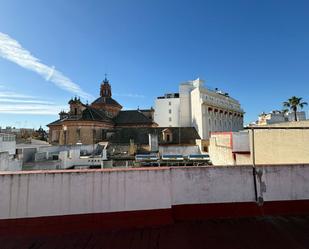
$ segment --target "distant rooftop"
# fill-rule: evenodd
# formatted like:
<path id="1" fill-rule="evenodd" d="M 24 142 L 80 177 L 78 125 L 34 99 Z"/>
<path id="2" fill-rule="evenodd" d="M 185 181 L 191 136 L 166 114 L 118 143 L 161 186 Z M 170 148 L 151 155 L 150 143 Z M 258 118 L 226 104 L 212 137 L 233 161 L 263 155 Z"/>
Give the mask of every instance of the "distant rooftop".
<path id="1" fill-rule="evenodd" d="M 162 99 L 175 98 L 179 98 L 179 93 L 168 93 L 163 96 L 157 97 L 157 99 Z"/>

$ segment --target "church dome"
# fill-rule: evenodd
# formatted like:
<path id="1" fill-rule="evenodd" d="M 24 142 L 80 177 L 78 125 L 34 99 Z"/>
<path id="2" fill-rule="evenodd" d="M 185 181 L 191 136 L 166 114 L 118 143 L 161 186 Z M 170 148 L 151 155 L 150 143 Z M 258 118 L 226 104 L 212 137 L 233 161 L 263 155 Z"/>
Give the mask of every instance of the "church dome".
<path id="1" fill-rule="evenodd" d="M 102 110 L 104 110 L 110 114 L 110 116 L 116 116 L 122 108 L 122 107 L 117 101 L 112 98 L 112 95 L 111 86 L 108 79 L 105 76 L 105 78 L 101 84 L 100 89 L 100 97 L 98 98 L 93 102 L 92 101 L 91 107 Z"/>

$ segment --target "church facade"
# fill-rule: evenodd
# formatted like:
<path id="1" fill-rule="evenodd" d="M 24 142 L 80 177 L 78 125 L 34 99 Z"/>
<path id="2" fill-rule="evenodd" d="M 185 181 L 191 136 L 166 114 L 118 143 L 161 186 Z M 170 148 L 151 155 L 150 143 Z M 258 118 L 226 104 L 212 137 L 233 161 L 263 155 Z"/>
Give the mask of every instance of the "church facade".
<path id="1" fill-rule="evenodd" d="M 68 102 L 70 109 L 68 112 L 61 111 L 59 114 L 59 119 L 47 125 L 49 128 L 49 142 L 52 144 L 64 145 L 83 144 L 92 144 L 104 141 L 108 141 L 115 128 L 157 127 L 157 124 L 153 121 L 154 111 L 153 109 L 139 110 L 122 110 L 122 106 L 117 101 L 112 98 L 112 93 L 111 86 L 108 80 L 105 78 L 100 87 L 100 97 L 89 105 L 83 103 L 79 98 L 75 97 Z"/>

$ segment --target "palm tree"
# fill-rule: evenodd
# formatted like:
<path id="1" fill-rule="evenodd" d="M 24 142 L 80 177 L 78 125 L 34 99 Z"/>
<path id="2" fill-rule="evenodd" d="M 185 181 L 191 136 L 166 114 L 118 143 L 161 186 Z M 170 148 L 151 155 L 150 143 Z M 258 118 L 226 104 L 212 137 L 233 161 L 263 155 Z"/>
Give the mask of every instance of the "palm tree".
<path id="1" fill-rule="evenodd" d="M 288 101 L 283 102 L 283 106 L 290 109 L 290 110 L 294 112 L 294 121 L 297 121 L 297 113 L 298 107 L 302 109 L 305 105 L 308 105 L 307 102 L 302 102 L 301 103 L 302 99 L 303 98 L 294 96 L 290 98 L 289 97 Z"/>

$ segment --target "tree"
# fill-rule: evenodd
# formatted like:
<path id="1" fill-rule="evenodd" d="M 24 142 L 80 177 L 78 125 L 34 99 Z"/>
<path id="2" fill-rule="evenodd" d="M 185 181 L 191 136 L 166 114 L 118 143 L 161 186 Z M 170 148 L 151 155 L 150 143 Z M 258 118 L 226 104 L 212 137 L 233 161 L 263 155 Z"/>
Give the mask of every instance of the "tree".
<path id="1" fill-rule="evenodd" d="M 297 112 L 298 108 L 302 109 L 305 105 L 309 105 L 308 104 L 307 102 L 302 102 L 302 98 L 300 97 L 292 96 L 292 97 L 288 99 L 288 101 L 283 102 L 283 106 L 290 109 L 294 114 L 294 121 L 297 121 Z"/>

